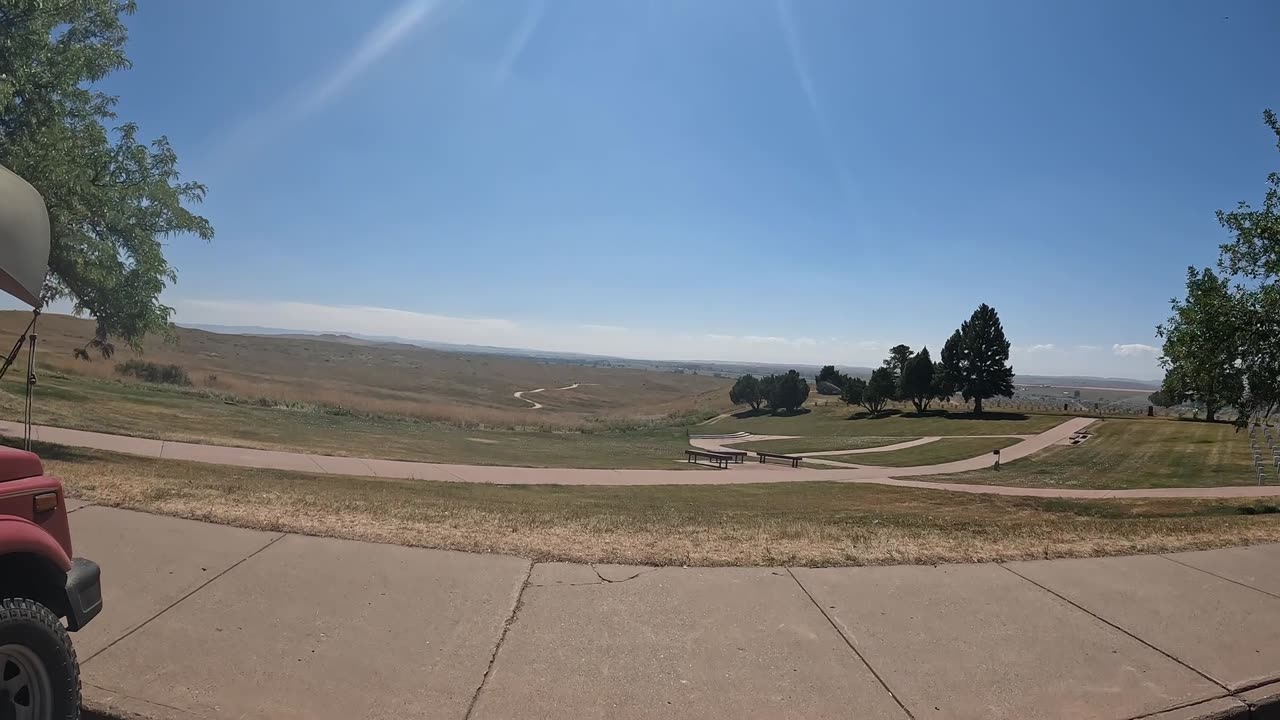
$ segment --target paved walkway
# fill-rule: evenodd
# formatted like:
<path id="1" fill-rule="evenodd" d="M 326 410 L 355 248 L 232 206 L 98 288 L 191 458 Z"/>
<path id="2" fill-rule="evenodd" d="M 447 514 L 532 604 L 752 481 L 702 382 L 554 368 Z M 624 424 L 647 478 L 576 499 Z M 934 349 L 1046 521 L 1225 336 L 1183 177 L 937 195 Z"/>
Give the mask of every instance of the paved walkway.
<path id="1" fill-rule="evenodd" d="M 83 664 L 84 693 L 90 709 L 155 718 L 335 719 L 680 718 L 868 718 L 872 719 L 1045 718 L 1120 720 L 1174 710 L 1159 720 L 1248 716 L 1248 704 L 1280 697 L 1280 545 L 1151 556 L 966 565 L 845 568 L 659 568 L 573 565 L 253 531 L 108 508 L 79 506 L 70 516 L 77 550 L 103 567 L 105 610 L 74 639 Z"/>
<path id="2" fill-rule="evenodd" d="M 921 481 L 902 478 L 958 473 L 990 467 L 991 455 L 935 465 L 897 468 L 855 467 L 830 471 L 751 462 L 731 465 L 728 471 L 704 469 L 561 469 L 431 463 L 334 456 L 166 441 L 35 425 L 32 436 L 37 440 L 72 447 L 98 449 L 140 456 L 238 466 L 357 476 L 500 484 L 631 485 L 743 484 L 806 481 L 868 483 L 972 493 L 1018 496 L 1076 498 L 1235 497 L 1268 497 L 1280 495 L 1280 486 L 1247 486 L 1105 490 L 1054 488 L 1031 488 Z M 1091 418 L 1075 418 L 1000 451 L 1003 463 L 1018 459 L 1065 440 L 1095 420 Z M 22 436 L 21 424 L 0 421 L 0 435 Z"/>

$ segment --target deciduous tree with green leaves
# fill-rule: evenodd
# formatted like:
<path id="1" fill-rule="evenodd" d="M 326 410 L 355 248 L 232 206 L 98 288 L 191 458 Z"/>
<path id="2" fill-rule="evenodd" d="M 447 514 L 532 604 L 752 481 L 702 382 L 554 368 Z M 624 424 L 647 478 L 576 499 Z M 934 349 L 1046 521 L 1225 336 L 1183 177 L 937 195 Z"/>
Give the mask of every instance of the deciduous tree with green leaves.
<path id="1" fill-rule="evenodd" d="M 1233 211 L 1218 211 L 1218 222 L 1234 236 L 1232 241 L 1220 247 L 1219 267 L 1224 273 L 1242 279 L 1235 292 L 1241 315 L 1240 362 L 1245 388 L 1239 400 L 1239 422 L 1246 422 L 1252 414 L 1267 418 L 1280 409 L 1280 171 L 1268 174 L 1263 202 L 1256 208 L 1242 200 Z M 1280 151 L 1280 118 L 1270 109 L 1263 111 L 1264 122 L 1276 138 L 1276 148 Z"/>
<path id="2" fill-rule="evenodd" d="M 180 180 L 176 153 L 164 136 L 145 142 L 137 125 L 119 121 L 113 109 L 118 99 L 95 88 L 96 82 L 131 65 L 124 51 L 128 32 L 121 18 L 136 11 L 133 0 L 5 0 L 0 3 L 0 163 L 31 183 L 46 199 L 51 227 L 50 271 L 43 293 L 45 301 L 70 299 L 77 313 L 87 313 L 97 320 L 95 337 L 77 354 L 87 358 L 89 348 L 109 356 L 114 338 L 136 348 L 147 333 L 169 330 L 172 310 L 160 302 L 160 294 L 177 276 L 164 257 L 162 239 L 187 233 L 208 240 L 214 235 L 210 223 L 187 208 L 203 200 L 206 190 L 201 183 Z"/>
<path id="3" fill-rule="evenodd" d="M 1010 343 L 1005 336 L 1001 322 L 995 309 L 984 303 L 952 335 L 944 346 L 941 356 L 947 381 L 965 400 L 974 402 L 974 413 L 981 414 L 983 400 L 996 396 L 1013 397 L 1013 370 L 1008 364 Z"/>
<path id="4" fill-rule="evenodd" d="M 1167 322 L 1157 327 L 1157 334 L 1165 340 L 1160 362 L 1167 372 L 1161 389 L 1176 403 L 1188 400 L 1203 403 L 1206 410 L 1206 420 L 1213 421 L 1221 408 L 1240 403 L 1244 392 L 1244 372 L 1239 361 L 1242 350 L 1244 312 L 1239 296 L 1232 291 L 1229 281 L 1207 268 L 1200 271 L 1191 266 L 1187 271 L 1187 294 L 1184 300 L 1171 300 L 1173 314 Z"/>
<path id="5" fill-rule="evenodd" d="M 923 413 L 928 410 L 931 401 L 935 398 L 934 373 L 934 364 L 926 346 L 921 351 L 906 361 L 900 384 L 901 394 L 903 398 L 910 400 L 918 413 Z"/>

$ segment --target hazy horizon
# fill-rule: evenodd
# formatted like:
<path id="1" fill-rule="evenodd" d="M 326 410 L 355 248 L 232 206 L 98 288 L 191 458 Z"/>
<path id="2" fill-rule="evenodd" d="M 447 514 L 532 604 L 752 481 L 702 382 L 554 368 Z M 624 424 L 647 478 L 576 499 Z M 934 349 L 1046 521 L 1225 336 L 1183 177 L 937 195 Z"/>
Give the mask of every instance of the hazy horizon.
<path id="1" fill-rule="evenodd" d="M 212 243 L 176 237 L 164 247 L 179 279 L 161 295 L 181 323 L 250 324 L 620 356 L 876 365 L 892 344 L 937 349 L 983 301 L 999 310 L 1019 372 L 1159 378 L 1157 325 L 1169 316 L 1169 298 L 1183 295 L 1186 266 L 1210 266 L 1226 237 L 1213 212 L 1261 197 L 1275 146 L 1260 113 L 1280 104 L 1270 49 L 1280 44 L 1280 3 L 1244 0 L 1224 6 L 1196 2 L 918 3 L 756 0 L 632 3 L 526 0 L 490 4 L 440 0 L 374 0 L 360 3 L 215 3 L 152 3 L 128 18 L 130 67 L 98 83 L 145 138 L 166 134 L 180 157 L 182 176 L 210 188 L 200 211 L 217 229 Z"/>

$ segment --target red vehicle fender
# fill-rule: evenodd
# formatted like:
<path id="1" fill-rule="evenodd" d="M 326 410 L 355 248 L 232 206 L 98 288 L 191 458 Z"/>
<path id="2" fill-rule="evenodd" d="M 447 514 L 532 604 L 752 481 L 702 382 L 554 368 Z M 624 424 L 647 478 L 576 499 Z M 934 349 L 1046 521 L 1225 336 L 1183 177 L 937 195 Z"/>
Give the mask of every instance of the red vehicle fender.
<path id="1" fill-rule="evenodd" d="M 0 556 L 15 553 L 27 553 L 36 555 L 46 559 L 56 565 L 61 572 L 69 571 L 72 564 L 70 558 L 58 542 L 46 531 L 39 526 L 25 519 L 12 516 L 0 515 Z"/>

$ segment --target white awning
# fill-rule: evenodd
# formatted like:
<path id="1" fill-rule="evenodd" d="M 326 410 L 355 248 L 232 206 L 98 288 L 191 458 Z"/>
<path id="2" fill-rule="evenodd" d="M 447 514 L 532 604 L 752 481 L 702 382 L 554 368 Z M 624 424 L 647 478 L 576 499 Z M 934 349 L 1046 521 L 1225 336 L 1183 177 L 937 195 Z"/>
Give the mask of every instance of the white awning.
<path id="1" fill-rule="evenodd" d="M 0 289 L 34 307 L 40 307 L 42 303 L 40 296 L 47 271 L 50 248 L 50 227 L 45 203 L 39 193 L 28 182 L 0 165 Z"/>

